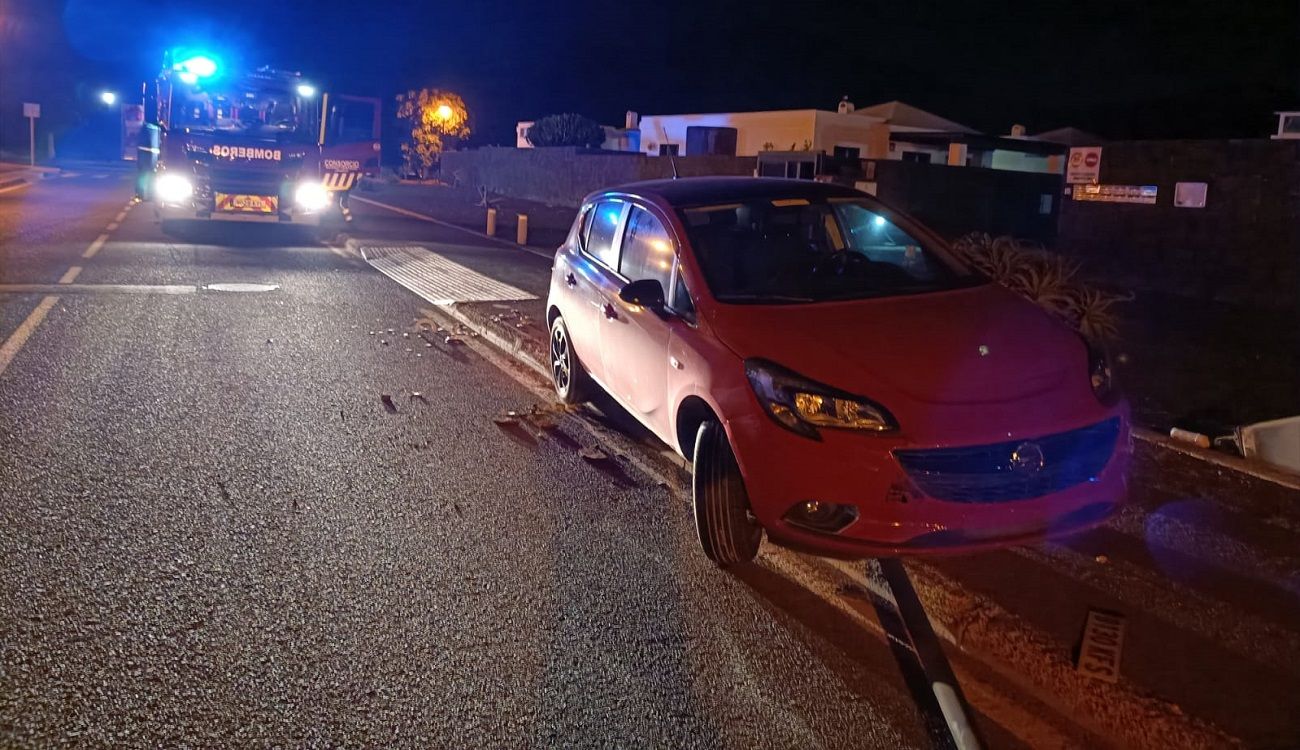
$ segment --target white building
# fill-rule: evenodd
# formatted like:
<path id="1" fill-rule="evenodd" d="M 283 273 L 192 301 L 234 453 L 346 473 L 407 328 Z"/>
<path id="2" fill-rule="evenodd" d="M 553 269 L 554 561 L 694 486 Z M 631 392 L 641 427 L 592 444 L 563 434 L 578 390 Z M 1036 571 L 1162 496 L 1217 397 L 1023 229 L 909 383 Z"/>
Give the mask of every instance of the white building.
<path id="1" fill-rule="evenodd" d="M 641 118 L 642 152 L 648 154 L 734 153 L 739 156 L 750 156 L 765 152 L 808 152 L 848 158 L 887 159 L 1021 171 L 1060 173 L 1064 163 L 1059 145 L 1017 135 L 1009 136 L 987 136 L 972 128 L 897 100 L 858 109 L 845 99 L 836 111 L 808 109 L 729 113 L 650 115 Z"/>
<path id="2" fill-rule="evenodd" d="M 648 154 L 675 153 L 689 155 L 697 152 L 689 137 L 691 129 L 735 129 L 735 156 L 751 156 L 763 151 L 808 151 L 862 158 L 904 158 L 903 154 L 913 152 L 930 154 L 925 160 L 942 161 L 947 149 L 892 140 L 891 134 L 909 132 L 978 133 L 973 129 L 900 102 L 890 102 L 856 110 L 851 103 L 843 102 L 838 111 L 807 109 L 728 113 L 649 115 L 641 119 L 642 151 Z"/>
<path id="3" fill-rule="evenodd" d="M 753 156 L 766 152 L 804 152 L 848 159 L 887 159 L 959 166 L 971 166 L 1018 171 L 1061 173 L 1064 165 L 1063 148 L 1053 142 L 1023 136 L 1023 129 L 1008 136 L 987 136 L 970 127 L 896 100 L 856 109 L 846 98 L 835 111 L 808 109 L 718 113 L 647 115 L 638 119 L 636 113 L 628 111 L 624 129 L 606 126 L 605 150 L 638 151 L 647 155 L 720 155 Z M 517 123 L 517 147 L 530 148 L 526 133 L 531 121 Z"/>

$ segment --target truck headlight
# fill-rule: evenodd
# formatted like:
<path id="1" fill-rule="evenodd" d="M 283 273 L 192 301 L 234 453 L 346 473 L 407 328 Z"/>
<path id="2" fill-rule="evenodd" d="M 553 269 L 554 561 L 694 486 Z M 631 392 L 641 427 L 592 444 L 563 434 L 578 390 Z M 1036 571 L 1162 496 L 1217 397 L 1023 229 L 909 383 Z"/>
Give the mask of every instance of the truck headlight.
<path id="1" fill-rule="evenodd" d="M 775 364 L 761 359 L 750 359 L 745 362 L 746 374 L 760 403 L 771 418 L 783 427 L 809 438 L 820 439 L 818 427 L 876 432 L 884 432 L 898 429 L 895 420 L 884 407 L 869 400 L 807 379 Z"/>
<path id="2" fill-rule="evenodd" d="M 295 192 L 295 204 L 306 211 L 317 211 L 326 207 L 330 200 L 330 195 L 323 185 L 317 182 L 303 182 L 298 185 Z"/>
<path id="3" fill-rule="evenodd" d="M 162 203 L 182 203 L 190 199 L 194 191 L 193 184 L 190 179 L 180 174 L 169 172 L 157 176 L 154 187 L 156 196 Z"/>

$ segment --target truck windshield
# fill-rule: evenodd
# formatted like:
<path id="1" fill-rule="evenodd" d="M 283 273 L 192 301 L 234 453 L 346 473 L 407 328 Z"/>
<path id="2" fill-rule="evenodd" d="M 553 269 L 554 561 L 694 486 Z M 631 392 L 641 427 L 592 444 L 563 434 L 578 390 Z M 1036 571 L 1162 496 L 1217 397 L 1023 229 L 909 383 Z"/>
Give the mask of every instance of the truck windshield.
<path id="1" fill-rule="evenodd" d="M 201 89 L 197 87 L 178 86 L 173 90 L 171 108 L 171 127 L 205 131 L 234 133 L 293 140 L 310 137 L 298 98 L 287 90 L 262 86 L 256 87 L 244 87 L 236 86 L 223 89 Z"/>
<path id="2" fill-rule="evenodd" d="M 900 228 L 884 208 L 858 200 L 768 199 L 681 209 L 681 215 L 689 240 L 714 296 L 721 302 L 744 304 L 786 304 L 869 298 L 938 291 L 979 284 L 985 280 L 941 250 Z"/>

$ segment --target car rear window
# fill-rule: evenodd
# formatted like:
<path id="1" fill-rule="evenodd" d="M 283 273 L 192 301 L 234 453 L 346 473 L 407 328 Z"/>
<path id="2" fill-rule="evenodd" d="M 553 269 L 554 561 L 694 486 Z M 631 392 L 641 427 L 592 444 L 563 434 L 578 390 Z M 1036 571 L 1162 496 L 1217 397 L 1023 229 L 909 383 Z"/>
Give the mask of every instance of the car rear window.
<path id="1" fill-rule="evenodd" d="M 618 269 L 618 249 L 614 243 L 620 219 L 626 204 L 620 201 L 603 201 L 596 204 L 591 213 L 584 244 L 585 251 L 610 269 Z"/>

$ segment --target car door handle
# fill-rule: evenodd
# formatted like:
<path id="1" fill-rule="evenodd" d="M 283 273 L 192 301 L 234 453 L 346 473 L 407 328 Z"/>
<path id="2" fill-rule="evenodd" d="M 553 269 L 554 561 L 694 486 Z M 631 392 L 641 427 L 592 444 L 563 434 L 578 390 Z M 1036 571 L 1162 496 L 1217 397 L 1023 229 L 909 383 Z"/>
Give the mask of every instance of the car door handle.
<path id="1" fill-rule="evenodd" d="M 611 304 L 607 303 L 603 305 L 603 313 L 606 319 L 611 320 L 615 320 L 619 317 L 617 311 Z"/>
<path id="2" fill-rule="evenodd" d="M 575 287 L 577 283 L 576 277 L 573 273 L 569 273 L 565 278 L 565 282 L 567 286 L 571 287 Z"/>

